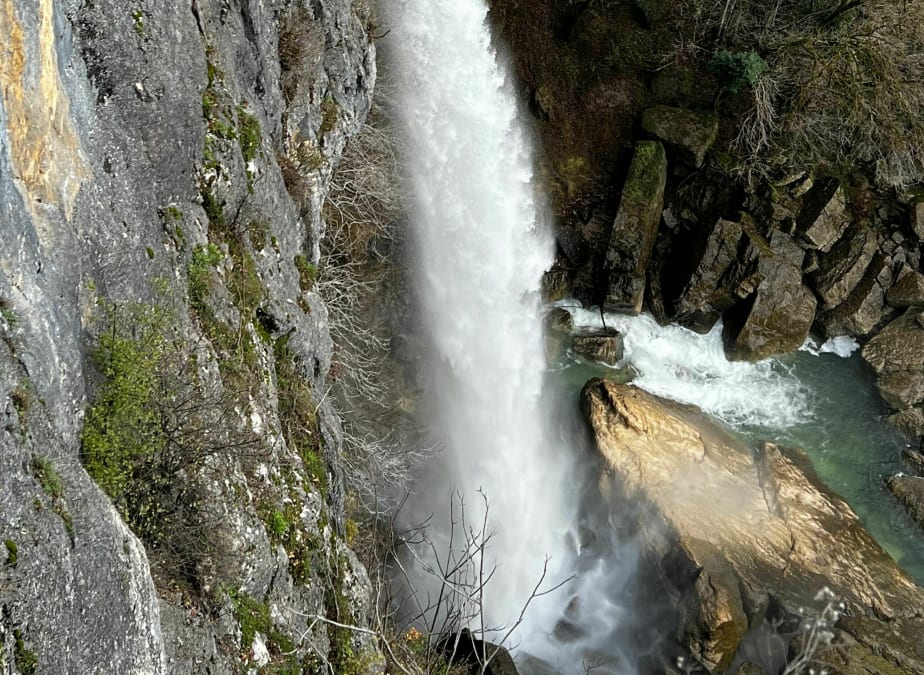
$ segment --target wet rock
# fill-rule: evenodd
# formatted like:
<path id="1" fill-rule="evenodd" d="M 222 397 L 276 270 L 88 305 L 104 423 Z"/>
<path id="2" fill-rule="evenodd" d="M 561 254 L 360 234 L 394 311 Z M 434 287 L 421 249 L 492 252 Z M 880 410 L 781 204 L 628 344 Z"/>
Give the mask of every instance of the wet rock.
<path id="1" fill-rule="evenodd" d="M 918 525 L 924 528 L 924 478 L 920 477 L 904 476 L 899 475 L 890 478 L 885 482 L 888 488 L 911 517 Z"/>
<path id="2" fill-rule="evenodd" d="M 797 229 L 799 236 L 809 247 L 827 252 L 843 234 L 849 223 L 851 218 L 847 208 L 843 189 L 838 179 L 826 178 L 818 181 L 805 196 L 797 221 Z"/>
<path id="3" fill-rule="evenodd" d="M 581 232 L 574 228 L 568 227 L 558 227 L 555 231 L 555 238 L 558 249 L 565 258 L 570 266 L 577 268 L 581 266 L 587 262 L 590 254 L 588 245 Z"/>
<path id="4" fill-rule="evenodd" d="M 795 350 L 804 343 L 814 319 L 817 302 L 814 295 L 802 283 L 803 250 L 785 233 L 775 230 L 770 240 L 770 254 L 760 256 L 756 277 L 761 279 L 753 296 L 741 306 L 726 314 L 724 337 L 729 358 L 740 360 L 759 360 L 770 356 Z"/>
<path id="5" fill-rule="evenodd" d="M 545 323 L 547 330 L 570 331 L 573 327 L 573 319 L 571 314 L 565 309 L 558 307 L 554 307 L 546 314 Z"/>
<path id="6" fill-rule="evenodd" d="M 747 662 L 743 664 L 736 670 L 735 675 L 767 675 L 761 666 L 751 662 Z"/>
<path id="7" fill-rule="evenodd" d="M 718 118 L 714 113 L 705 111 L 695 111 L 670 106 L 658 105 L 643 111 L 641 125 L 644 130 L 677 150 L 682 159 L 696 167 L 701 167 L 706 153 L 715 141 L 718 128 Z"/>
<path id="8" fill-rule="evenodd" d="M 886 292 L 892 281 L 892 268 L 887 258 L 880 254 L 876 254 L 861 280 L 843 303 L 834 309 L 820 314 L 819 320 L 827 336 L 848 335 L 860 337 L 870 334 L 883 320 L 883 312 L 885 305 Z"/>
<path id="9" fill-rule="evenodd" d="M 589 333 L 574 335 L 572 343 L 572 348 L 575 353 L 589 360 L 596 361 L 609 365 L 614 366 L 623 358 L 624 347 L 622 335 L 614 329 L 607 329 Z"/>
<path id="10" fill-rule="evenodd" d="M 613 478 L 601 488 L 618 503 L 644 503 L 638 525 L 650 569 L 659 575 L 679 614 L 678 639 L 711 672 L 722 672 L 729 666 L 745 630 L 758 624 L 770 604 L 786 615 L 798 613 L 825 585 L 849 606 L 851 614 L 869 618 L 864 626 L 840 628 L 858 645 L 854 662 L 889 650 L 891 660 L 908 673 L 924 673 L 924 656 L 917 652 L 917 637 L 923 629 L 924 594 L 871 537 L 847 504 L 821 484 L 805 454 L 766 442 L 755 452 L 696 409 L 652 396 L 636 388 L 599 379 L 588 382 L 582 393 L 582 405 L 600 453 Z"/>
<path id="11" fill-rule="evenodd" d="M 463 629 L 458 635 L 445 638 L 440 642 L 440 648 L 444 653 L 453 655 L 453 664 L 470 668 L 471 675 L 518 675 L 518 671 L 514 662 L 507 649 L 501 645 L 477 639 L 468 629 Z M 488 661 L 487 666 L 483 664 L 485 653 Z"/>
<path id="12" fill-rule="evenodd" d="M 631 163 L 607 249 L 605 266 L 608 277 L 608 288 L 605 301 L 606 309 L 637 314 L 641 311 L 644 296 L 646 277 L 646 268 L 652 253 L 662 210 L 667 167 L 663 146 L 659 142 L 646 141 L 638 143 Z"/>
<path id="13" fill-rule="evenodd" d="M 910 307 L 924 307 L 924 275 L 908 268 L 901 275 L 896 283 L 889 290 L 886 299 L 889 304 L 895 307 L 905 308 Z"/>
<path id="14" fill-rule="evenodd" d="M 914 310 L 909 310 L 905 314 L 891 322 L 862 349 L 862 356 L 877 374 L 877 387 L 884 400 L 895 410 L 904 410 L 924 401 L 924 329 L 918 321 L 919 313 Z"/>
<path id="15" fill-rule="evenodd" d="M 916 407 L 906 409 L 886 417 L 886 421 L 891 425 L 909 437 L 915 437 L 924 436 L 924 409 Z"/>
<path id="16" fill-rule="evenodd" d="M 822 302 L 822 309 L 833 309 L 845 301 L 860 282 L 875 254 L 878 246 L 875 235 L 872 230 L 864 225 L 858 225 L 847 232 L 843 239 L 826 254 L 819 256 L 819 270 L 811 276 L 811 282 Z"/>
<path id="17" fill-rule="evenodd" d="M 902 453 L 902 457 L 915 472 L 920 476 L 924 476 L 924 453 L 919 449 L 905 448 Z"/>
<path id="18" fill-rule="evenodd" d="M 723 314 L 754 291 L 759 281 L 755 276 L 757 259 L 761 250 L 769 250 L 769 244 L 752 229 L 749 235 L 742 223 L 719 219 L 709 236 L 701 259 L 684 289 L 675 309 L 675 321 L 698 332 L 707 332 Z"/>
<path id="19" fill-rule="evenodd" d="M 541 284 L 542 296 L 545 302 L 555 302 L 564 299 L 570 295 L 572 288 L 572 273 L 563 265 L 557 262 L 553 267 L 544 273 Z"/>

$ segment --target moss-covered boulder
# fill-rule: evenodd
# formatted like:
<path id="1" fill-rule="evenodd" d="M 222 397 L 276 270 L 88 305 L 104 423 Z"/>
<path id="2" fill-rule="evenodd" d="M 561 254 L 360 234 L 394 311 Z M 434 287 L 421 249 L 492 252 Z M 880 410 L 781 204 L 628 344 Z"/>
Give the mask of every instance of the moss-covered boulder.
<path id="1" fill-rule="evenodd" d="M 645 110 L 642 115 L 641 125 L 645 131 L 675 149 L 680 159 L 696 167 L 701 166 L 708 151 L 716 140 L 718 128 L 718 118 L 714 113 L 706 111 L 695 111 L 683 108 L 661 105 L 657 105 Z"/>
<path id="2" fill-rule="evenodd" d="M 667 171 L 666 154 L 660 142 L 642 141 L 637 144 L 622 193 L 619 209 L 612 230 L 607 249 L 605 265 L 608 281 L 605 305 L 609 310 L 640 314 L 644 298 L 646 270 L 654 245 L 662 210 Z"/>

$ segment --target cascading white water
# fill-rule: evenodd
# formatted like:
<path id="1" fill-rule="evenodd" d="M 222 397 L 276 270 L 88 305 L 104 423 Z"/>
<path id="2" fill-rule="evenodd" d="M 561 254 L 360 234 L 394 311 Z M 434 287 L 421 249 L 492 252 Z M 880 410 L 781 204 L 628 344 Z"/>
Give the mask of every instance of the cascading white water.
<path id="1" fill-rule="evenodd" d="M 694 404 L 711 415 L 735 427 L 747 426 L 780 429 L 804 423 L 811 418 L 810 402 L 803 386 L 790 376 L 781 361 L 770 359 L 754 363 L 728 361 L 724 351 L 721 322 L 706 334 L 699 334 L 676 325 L 660 326 L 650 315 L 632 316 L 606 314 L 606 325 L 619 330 L 624 336 L 625 360 L 637 373 L 632 383 L 646 391 L 682 402 Z M 569 306 L 576 328 L 602 328 L 603 322 L 598 311 Z M 841 338 L 816 349 L 849 355 L 850 349 Z"/>
<path id="2" fill-rule="evenodd" d="M 557 570 L 575 550 L 567 535 L 575 519 L 576 499 L 564 489 L 571 470 L 567 453 L 548 442 L 540 399 L 544 369 L 539 289 L 542 272 L 552 263 L 553 243 L 534 194 L 530 146 L 518 119 L 515 99 L 491 41 L 484 0 L 393 0 L 384 8 L 390 32 L 385 45 L 396 88 L 392 105 L 403 129 L 417 256 L 417 284 L 422 318 L 433 345 L 426 365 L 430 380 L 426 396 L 433 429 L 445 448 L 438 459 L 440 465 L 417 488 L 409 512 L 421 518 L 433 512 L 430 535 L 447 543 L 451 494 L 456 493 L 465 501 L 467 523 L 478 528 L 482 516 L 480 490 L 488 501 L 488 529 L 492 534 L 485 550 L 485 571 L 492 574 L 483 597 L 484 625 L 493 629 L 514 624 L 549 561 L 545 589 L 555 584 Z M 544 622 L 542 609 L 532 605 L 515 638 L 521 643 Z M 423 586 L 433 581 L 424 574 L 411 582 Z M 504 630 L 487 630 L 488 637 L 504 636 Z"/>

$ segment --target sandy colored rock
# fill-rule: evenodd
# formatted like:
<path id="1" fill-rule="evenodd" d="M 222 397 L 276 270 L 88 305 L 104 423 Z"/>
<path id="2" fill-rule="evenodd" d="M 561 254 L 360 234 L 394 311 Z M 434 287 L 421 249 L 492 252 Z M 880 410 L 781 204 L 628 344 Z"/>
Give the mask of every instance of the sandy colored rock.
<path id="1" fill-rule="evenodd" d="M 867 630 L 853 637 L 862 644 L 864 653 L 880 653 L 883 644 L 898 645 L 924 629 L 919 616 L 924 610 L 924 590 L 918 588 L 862 527 L 856 515 L 845 502 L 822 485 L 804 454 L 767 443 L 754 452 L 695 408 L 666 401 L 629 386 L 598 379 L 586 384 L 581 402 L 600 453 L 622 497 L 647 506 L 639 524 L 649 557 L 675 595 L 681 616 L 680 639 L 712 672 L 722 672 L 728 665 L 745 628 L 759 616 L 771 596 L 784 607 L 793 610 L 810 602 L 820 587 L 827 586 L 862 614 L 874 615 L 876 631 Z M 911 648 L 900 656 L 907 673 L 924 673 L 924 659 Z"/>

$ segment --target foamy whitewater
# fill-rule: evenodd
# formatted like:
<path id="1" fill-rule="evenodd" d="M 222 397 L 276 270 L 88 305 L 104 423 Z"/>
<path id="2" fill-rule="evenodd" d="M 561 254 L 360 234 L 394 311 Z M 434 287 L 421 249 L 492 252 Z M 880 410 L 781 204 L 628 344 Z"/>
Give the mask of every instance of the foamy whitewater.
<path id="1" fill-rule="evenodd" d="M 706 334 L 699 334 L 679 326 L 661 326 L 650 315 L 632 316 L 605 314 L 606 326 L 617 329 L 624 335 L 625 361 L 635 372 L 633 384 L 651 393 L 682 402 L 696 405 L 706 412 L 732 426 L 747 426 L 781 429 L 804 423 L 811 419 L 810 404 L 806 390 L 789 372 L 785 364 L 775 358 L 754 363 L 728 361 L 724 352 L 721 322 Z M 567 306 L 572 314 L 576 328 L 600 328 L 604 325 L 599 311 Z M 818 351 L 835 351 L 835 344 L 831 346 Z M 838 342 L 836 348 L 846 351 L 846 347 Z"/>
<path id="2" fill-rule="evenodd" d="M 406 512 L 421 519 L 433 512 L 429 533 L 439 548 L 448 545 L 452 493 L 464 500 L 466 524 L 479 529 L 482 516 L 480 490 L 487 497 L 489 542 L 485 550 L 485 574 L 493 572 L 483 595 L 484 623 L 488 637 L 502 638 L 517 619 L 549 562 L 545 590 L 562 578 L 561 569 L 576 547 L 570 533 L 576 512 L 575 498 L 567 494 L 566 482 L 573 479 L 568 452 L 553 446 L 545 432 L 546 414 L 540 403 L 544 369 L 539 289 L 542 274 L 552 263 L 553 241 L 534 197 L 530 145 L 517 120 L 517 107 L 504 69 L 492 47 L 483 0 L 396 0 L 384 7 L 390 32 L 385 45 L 396 88 L 393 108 L 403 127 L 417 260 L 415 286 L 420 295 L 421 315 L 433 347 L 426 361 L 430 382 L 425 398 L 434 433 L 444 447 L 436 466 L 419 483 Z M 526 645 L 546 630 L 548 609 L 560 604 L 548 597 L 534 603 L 510 644 Z M 417 560 L 418 576 L 410 581 L 420 593 L 433 588 L 433 575 L 419 570 L 427 565 Z M 473 619 L 470 627 L 478 631 L 481 619 Z"/>

